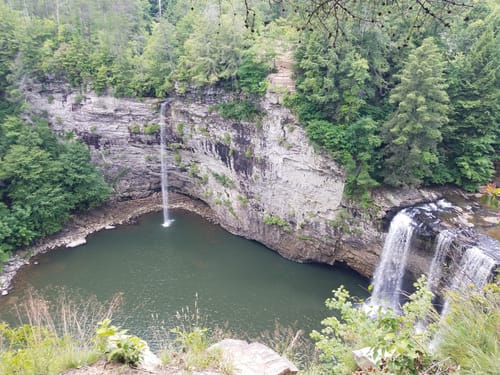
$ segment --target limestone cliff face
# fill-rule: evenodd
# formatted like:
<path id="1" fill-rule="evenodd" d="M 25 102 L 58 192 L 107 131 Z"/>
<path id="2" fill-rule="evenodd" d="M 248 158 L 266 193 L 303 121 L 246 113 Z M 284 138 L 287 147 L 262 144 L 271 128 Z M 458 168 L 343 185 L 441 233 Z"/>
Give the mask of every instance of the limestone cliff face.
<path id="1" fill-rule="evenodd" d="M 342 261 L 365 276 L 372 275 L 382 248 L 384 237 L 380 221 L 394 206 L 409 205 L 419 201 L 434 199 L 436 196 L 423 196 L 420 192 L 404 197 L 399 193 L 379 192 L 377 200 L 380 210 L 371 216 L 347 206 L 343 200 L 344 172 L 332 159 L 312 147 L 291 113 L 279 103 L 279 98 L 269 95 L 261 102 L 264 116 L 254 123 L 223 119 L 212 107 L 215 103 L 229 99 L 225 93 L 216 90 L 207 90 L 201 93 L 171 98 L 166 112 L 168 169 L 170 189 L 203 201 L 210 207 L 221 225 L 231 232 L 260 242 L 290 259 L 302 262 L 314 261 L 332 264 L 336 261 Z M 74 135 L 88 144 L 93 158 L 114 188 L 117 199 L 132 199 L 146 196 L 160 189 L 159 100 L 140 101 L 76 93 L 58 83 L 37 88 L 30 93 L 29 98 L 34 110 L 46 113 L 55 131 L 66 136 Z"/>

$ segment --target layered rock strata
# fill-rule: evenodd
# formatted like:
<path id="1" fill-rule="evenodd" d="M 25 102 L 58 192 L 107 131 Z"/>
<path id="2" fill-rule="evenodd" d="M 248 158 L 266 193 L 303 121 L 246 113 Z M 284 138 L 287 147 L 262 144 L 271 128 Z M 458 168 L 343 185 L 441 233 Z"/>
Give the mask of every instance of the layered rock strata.
<path id="1" fill-rule="evenodd" d="M 320 262 L 330 264 L 340 260 L 365 276 L 372 275 L 383 246 L 384 236 L 380 220 L 395 207 L 405 206 L 438 198 L 436 194 L 417 191 L 403 193 L 399 191 L 378 193 L 375 204 L 378 208 L 369 214 L 349 206 L 343 199 L 345 177 L 343 169 L 329 157 L 310 144 L 304 131 L 290 112 L 280 104 L 280 98 L 269 93 L 261 102 L 262 115 L 253 122 L 223 119 L 215 108 L 215 104 L 235 99 L 221 90 L 211 89 L 171 98 L 166 113 L 167 156 L 170 190 L 207 203 L 220 224 L 230 232 L 259 241 L 287 258 L 301 262 Z M 61 84 L 54 83 L 34 88 L 27 96 L 34 110 L 48 117 L 54 131 L 66 137 L 77 137 L 89 145 L 93 160 L 103 172 L 114 189 L 115 197 L 122 200 L 142 198 L 160 190 L 159 100 L 136 101 L 76 92 Z"/>

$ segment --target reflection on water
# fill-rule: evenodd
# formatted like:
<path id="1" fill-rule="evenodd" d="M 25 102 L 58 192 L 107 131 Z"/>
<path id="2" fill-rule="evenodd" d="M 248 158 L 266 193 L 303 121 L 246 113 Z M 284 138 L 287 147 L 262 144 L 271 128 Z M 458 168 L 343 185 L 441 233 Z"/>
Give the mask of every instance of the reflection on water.
<path id="1" fill-rule="evenodd" d="M 114 322 L 147 339 L 153 340 L 147 327 L 163 322 L 168 328 L 176 325 L 175 313 L 184 307 L 193 305 L 197 297 L 200 311 L 209 326 L 223 326 L 226 322 L 232 331 L 254 337 L 260 332 L 273 329 L 276 320 L 285 325 L 295 324 L 306 331 L 320 327 L 319 322 L 328 314 L 323 302 L 337 286 L 344 285 L 355 295 L 366 298 L 367 280 L 346 269 L 314 264 L 299 264 L 284 259 L 260 244 L 233 235 L 195 215 L 181 211 L 173 212 L 174 221 L 168 229 L 161 226 L 161 214 L 152 214 L 142 217 L 137 225 L 123 226 L 113 230 L 100 232 L 90 237 L 86 245 L 75 248 L 57 250 L 37 258 L 39 264 L 26 267 L 16 276 L 14 293 L 0 300 L 0 312 L 5 312 L 9 307 L 18 303 L 29 284 L 44 292 L 53 299 L 59 286 L 86 295 L 95 295 L 103 302 L 117 293 L 124 293 L 123 311 L 115 316 Z"/>

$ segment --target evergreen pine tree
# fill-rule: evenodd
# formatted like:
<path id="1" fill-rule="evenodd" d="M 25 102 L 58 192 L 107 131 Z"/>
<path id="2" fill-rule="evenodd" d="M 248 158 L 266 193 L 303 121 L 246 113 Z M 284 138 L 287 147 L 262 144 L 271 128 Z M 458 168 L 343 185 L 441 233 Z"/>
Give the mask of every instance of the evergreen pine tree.
<path id="1" fill-rule="evenodd" d="M 419 186 L 428 178 L 433 175 L 433 167 L 437 166 L 439 160 L 437 146 L 442 141 L 441 127 L 448 122 L 448 96 L 445 90 L 446 86 L 443 75 L 444 67 L 444 61 L 438 49 L 430 37 L 423 41 L 421 46 L 412 51 L 402 72 L 398 76 L 400 83 L 391 91 L 390 102 L 396 105 L 396 111 L 383 126 L 383 135 L 385 160 L 383 174 L 384 182 L 393 186 Z"/>
<path id="2" fill-rule="evenodd" d="M 447 161 L 452 174 L 453 182 L 469 190 L 476 190 L 479 184 L 484 184 L 492 178 L 494 171 L 493 161 L 500 148 L 500 131 L 499 127 L 500 117 L 500 73 L 497 65 L 500 60 L 500 48 L 499 41 L 495 34 L 495 22 L 498 26 L 498 18 L 490 17 L 485 22 L 481 21 L 472 24 L 468 29 L 470 34 L 475 34 L 474 29 L 482 28 L 483 32 L 472 45 L 470 49 L 458 54 L 452 63 L 448 80 L 450 84 L 449 92 L 451 104 L 450 122 L 444 132 L 443 148 L 446 152 Z"/>

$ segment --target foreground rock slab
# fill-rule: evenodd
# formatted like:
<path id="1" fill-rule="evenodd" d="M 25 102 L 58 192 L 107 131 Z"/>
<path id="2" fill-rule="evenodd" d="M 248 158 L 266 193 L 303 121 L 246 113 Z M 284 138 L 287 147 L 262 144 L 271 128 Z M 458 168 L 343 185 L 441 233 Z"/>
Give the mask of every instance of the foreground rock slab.
<path id="1" fill-rule="evenodd" d="M 258 343 L 254 343 L 248 344 L 246 341 L 233 339 L 226 339 L 211 346 L 208 350 L 220 350 L 225 360 L 231 363 L 234 375 L 287 375 L 299 373 L 297 367 L 289 360 L 281 356 L 265 345 Z"/>

